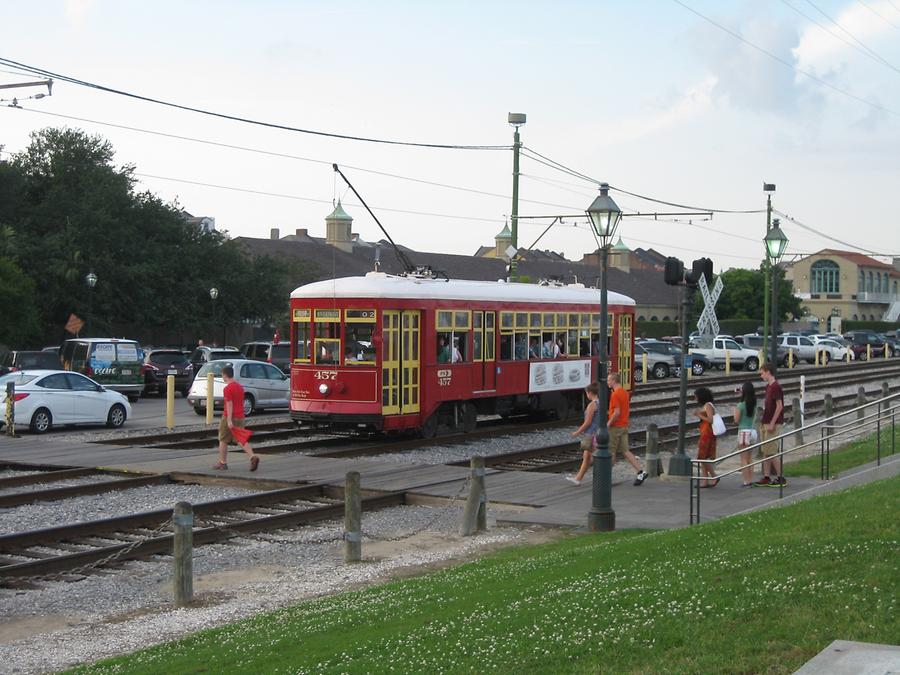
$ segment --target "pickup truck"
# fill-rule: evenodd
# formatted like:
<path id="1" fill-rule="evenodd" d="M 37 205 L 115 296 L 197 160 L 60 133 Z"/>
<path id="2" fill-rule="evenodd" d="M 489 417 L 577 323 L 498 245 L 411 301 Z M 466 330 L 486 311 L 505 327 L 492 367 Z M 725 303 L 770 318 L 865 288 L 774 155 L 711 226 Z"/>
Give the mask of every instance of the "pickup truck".
<path id="1" fill-rule="evenodd" d="M 689 351 L 692 354 L 696 353 L 706 357 L 714 366 L 725 368 L 726 350 L 729 353 L 731 368 L 755 371 L 759 368 L 759 355 L 756 350 L 745 348 L 732 339 L 726 338 L 705 339 L 701 337 L 695 341 Z"/>

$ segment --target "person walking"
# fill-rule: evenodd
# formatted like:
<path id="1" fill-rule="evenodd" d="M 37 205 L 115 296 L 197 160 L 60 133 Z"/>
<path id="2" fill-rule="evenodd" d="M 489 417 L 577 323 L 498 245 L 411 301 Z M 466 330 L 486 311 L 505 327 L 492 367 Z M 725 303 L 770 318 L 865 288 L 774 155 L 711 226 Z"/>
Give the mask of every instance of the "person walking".
<path id="1" fill-rule="evenodd" d="M 694 393 L 695 399 L 700 406 L 692 414 L 700 419 L 700 435 L 698 443 L 697 459 L 704 460 L 716 460 L 716 438 L 712 429 L 713 416 L 716 412 L 713 403 L 713 396 L 711 390 L 705 387 L 696 388 Z M 701 470 L 706 479 L 698 486 L 704 488 L 715 487 L 719 482 L 711 465 L 702 463 Z"/>
<path id="2" fill-rule="evenodd" d="M 617 452 L 621 452 L 624 457 L 635 470 L 636 474 L 633 485 L 640 486 L 648 476 L 630 449 L 628 440 L 629 436 L 628 428 L 630 413 L 630 397 L 628 393 L 621 385 L 621 379 L 619 373 L 610 373 L 607 378 L 607 383 L 612 391 L 609 399 L 608 418 L 607 424 L 609 433 L 609 448 L 614 465 L 617 460 Z"/>
<path id="3" fill-rule="evenodd" d="M 259 464 L 259 458 L 248 442 L 241 442 L 233 436 L 232 431 L 235 427 L 243 428 L 245 421 L 243 405 L 244 390 L 241 384 L 234 380 L 234 370 L 231 364 L 222 367 L 222 377 L 225 383 L 223 395 L 224 399 L 224 410 L 220 421 L 218 433 L 219 445 L 219 462 L 212 468 L 216 470 L 227 470 L 227 446 L 232 441 L 237 442 L 250 459 L 250 471 L 256 471 Z"/>
<path id="4" fill-rule="evenodd" d="M 738 426 L 738 448 L 742 450 L 757 442 L 755 425 L 756 421 L 756 394 L 752 382 L 744 382 L 741 388 L 741 398 L 733 413 L 734 419 Z M 751 452 L 745 449 L 740 456 L 743 487 L 751 487 L 753 483 L 753 469 L 750 465 L 751 459 Z"/>
<path id="5" fill-rule="evenodd" d="M 583 455 L 581 466 L 575 475 L 566 475 L 566 480 L 576 485 L 581 485 L 584 478 L 593 461 L 592 455 L 595 448 L 595 437 L 599 428 L 600 414 L 598 397 L 599 393 L 599 384 L 594 382 L 589 385 L 584 390 L 589 402 L 585 409 L 584 421 L 578 429 L 572 432 L 573 438 L 584 434 L 580 444 Z"/>
<path id="6" fill-rule="evenodd" d="M 762 478 L 753 485 L 758 486 L 784 487 L 788 484 L 782 474 L 782 459 L 778 454 L 778 441 L 772 440 L 781 434 L 784 418 L 784 401 L 782 387 L 776 378 L 771 364 L 767 363 L 760 366 L 760 376 L 766 384 L 762 421 L 761 433 L 763 442 L 762 451 L 764 459 L 762 466 Z"/>

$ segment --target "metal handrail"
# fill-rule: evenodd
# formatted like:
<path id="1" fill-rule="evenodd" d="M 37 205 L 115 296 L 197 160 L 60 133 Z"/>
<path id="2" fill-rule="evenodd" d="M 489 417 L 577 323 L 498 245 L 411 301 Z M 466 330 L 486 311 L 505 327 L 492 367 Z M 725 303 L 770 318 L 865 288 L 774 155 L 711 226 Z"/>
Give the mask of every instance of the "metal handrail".
<path id="1" fill-rule="evenodd" d="M 877 440 L 876 461 L 880 466 L 881 456 L 881 420 L 890 420 L 892 431 L 892 455 L 896 450 L 895 442 L 896 414 L 900 409 L 896 403 L 900 403 L 900 391 L 835 414 L 781 434 L 739 449 L 714 459 L 691 459 L 694 470 L 689 480 L 690 494 L 690 524 L 700 523 L 700 490 L 699 481 L 704 480 L 716 480 L 739 472 L 747 466 L 754 467 L 774 457 L 781 459 L 786 455 L 819 444 L 821 460 L 821 474 L 823 481 L 829 473 L 830 443 L 834 437 L 862 428 L 874 422 L 877 427 Z M 779 452 L 762 458 L 720 474 L 711 479 L 701 475 L 701 466 L 714 466 L 746 452 L 752 452 L 768 443 L 779 443 Z M 789 449 L 784 450 L 784 439 L 794 436 L 802 437 L 803 432 L 820 427 L 820 438 L 797 445 Z M 844 424 L 834 424 L 839 418 L 864 411 L 877 405 L 877 412 L 870 414 L 864 414 L 851 422 Z M 783 485 L 779 485 L 779 498 L 783 498 Z"/>

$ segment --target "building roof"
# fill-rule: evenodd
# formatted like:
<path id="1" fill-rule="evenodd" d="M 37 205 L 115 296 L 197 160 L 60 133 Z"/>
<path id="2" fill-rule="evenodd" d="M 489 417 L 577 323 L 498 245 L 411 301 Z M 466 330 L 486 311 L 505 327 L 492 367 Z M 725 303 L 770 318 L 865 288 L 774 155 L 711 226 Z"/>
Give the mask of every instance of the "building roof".
<path id="1" fill-rule="evenodd" d="M 875 268 L 891 272 L 895 275 L 900 276 L 893 266 L 882 262 L 862 253 L 835 249 L 825 249 L 806 257 L 819 256 L 837 256 L 849 260 L 858 266 L 869 267 Z"/>

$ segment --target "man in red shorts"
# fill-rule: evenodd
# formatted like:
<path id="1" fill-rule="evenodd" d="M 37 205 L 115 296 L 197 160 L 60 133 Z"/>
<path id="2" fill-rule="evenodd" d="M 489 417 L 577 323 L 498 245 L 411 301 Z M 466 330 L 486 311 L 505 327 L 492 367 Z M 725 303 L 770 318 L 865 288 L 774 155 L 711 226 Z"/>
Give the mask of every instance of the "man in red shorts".
<path id="1" fill-rule="evenodd" d="M 249 443 L 237 441 L 231 433 L 233 428 L 238 427 L 243 428 L 245 420 L 243 406 L 244 390 L 241 384 L 234 380 L 234 369 L 230 364 L 222 367 L 222 376 L 225 383 L 224 394 L 224 411 L 220 421 L 218 433 L 219 445 L 219 462 L 212 468 L 218 470 L 227 470 L 227 446 L 232 441 L 237 442 L 250 459 L 250 471 L 256 471 L 259 463 L 259 458 L 254 452 Z"/>

